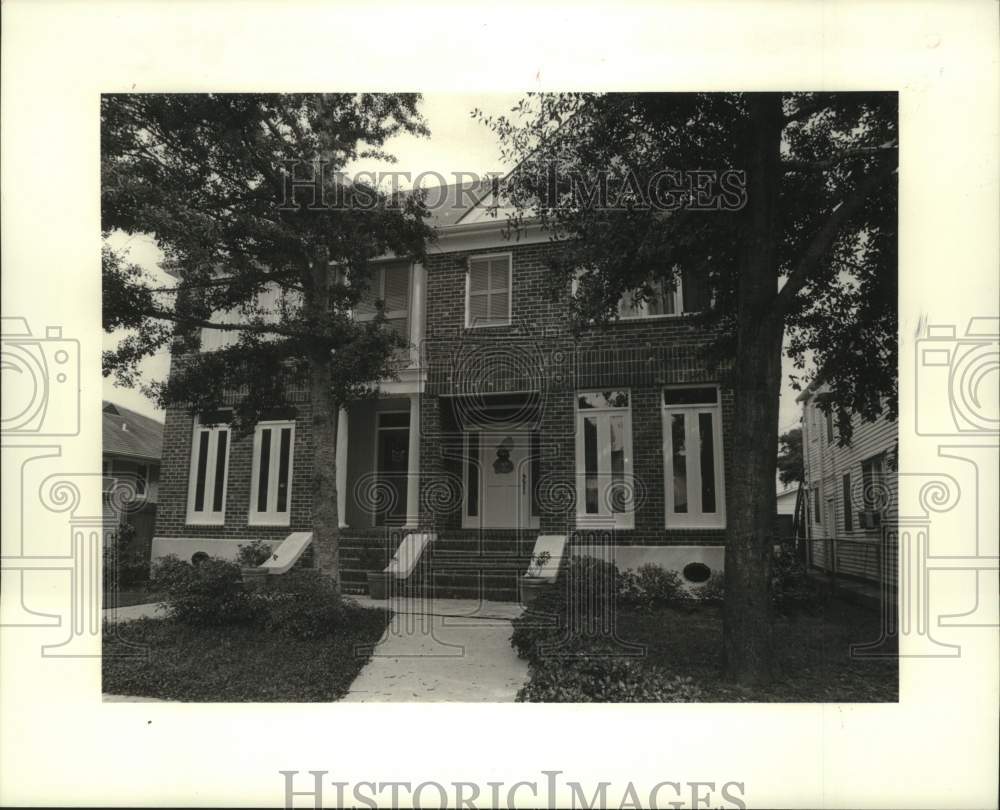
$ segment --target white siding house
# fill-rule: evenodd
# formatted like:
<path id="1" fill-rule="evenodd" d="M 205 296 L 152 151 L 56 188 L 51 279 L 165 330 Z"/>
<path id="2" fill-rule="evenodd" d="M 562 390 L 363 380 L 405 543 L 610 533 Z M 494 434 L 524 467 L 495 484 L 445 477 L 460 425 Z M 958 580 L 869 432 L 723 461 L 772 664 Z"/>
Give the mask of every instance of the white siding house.
<path id="1" fill-rule="evenodd" d="M 840 446 L 834 411 L 826 414 L 820 405 L 827 390 L 822 385 L 803 392 L 798 399 L 803 402 L 802 426 L 807 502 L 808 561 L 814 568 L 865 580 L 895 584 L 897 562 L 894 532 L 890 531 L 897 517 L 898 487 L 895 465 L 898 437 L 898 423 L 882 416 L 873 422 L 864 422 L 857 414 L 852 417 L 853 435 L 849 446 Z"/>

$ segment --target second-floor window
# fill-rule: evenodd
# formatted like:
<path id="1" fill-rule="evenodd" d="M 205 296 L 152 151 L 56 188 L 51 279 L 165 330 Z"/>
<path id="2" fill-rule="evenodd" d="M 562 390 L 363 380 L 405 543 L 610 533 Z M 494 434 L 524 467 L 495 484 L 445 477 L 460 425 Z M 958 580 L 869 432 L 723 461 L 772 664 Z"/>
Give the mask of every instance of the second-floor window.
<path id="1" fill-rule="evenodd" d="M 629 290 L 623 294 L 618 304 L 617 315 L 619 320 L 634 320 L 651 318 L 672 317 L 703 311 L 710 306 L 709 289 L 704 276 L 675 267 L 672 277 L 656 278 L 649 281 L 649 290 L 644 296 L 635 291 Z M 580 269 L 572 280 L 571 291 L 572 296 L 577 296 L 580 275 L 585 271 Z"/>
<path id="2" fill-rule="evenodd" d="M 512 282 L 511 253 L 471 256 L 468 261 L 468 269 L 466 283 L 466 328 L 510 325 L 511 320 Z"/>
<path id="3" fill-rule="evenodd" d="M 295 306 L 295 299 L 293 294 L 274 283 L 268 283 L 256 296 L 251 308 L 253 317 L 262 319 L 266 323 L 279 323 L 284 308 Z M 241 333 L 239 329 L 223 330 L 205 327 L 201 329 L 200 351 L 207 352 L 225 348 L 238 344 Z M 210 319 L 213 323 L 237 325 L 247 323 L 250 318 L 242 306 L 227 310 L 222 310 L 212 313 Z"/>
<path id="4" fill-rule="evenodd" d="M 411 274 L 409 261 L 394 261 L 376 264 L 372 269 L 367 290 L 355 307 L 354 314 L 358 321 L 373 320 L 377 311 L 377 302 L 382 301 L 387 325 L 409 343 L 410 291 Z"/>
<path id="5" fill-rule="evenodd" d="M 619 303 L 618 311 L 620 319 L 642 318 L 679 315 L 684 312 L 683 281 L 679 274 L 674 280 L 673 285 L 663 279 L 658 279 L 651 282 L 651 292 L 642 300 L 636 300 L 637 296 L 631 292 L 626 292 Z"/>

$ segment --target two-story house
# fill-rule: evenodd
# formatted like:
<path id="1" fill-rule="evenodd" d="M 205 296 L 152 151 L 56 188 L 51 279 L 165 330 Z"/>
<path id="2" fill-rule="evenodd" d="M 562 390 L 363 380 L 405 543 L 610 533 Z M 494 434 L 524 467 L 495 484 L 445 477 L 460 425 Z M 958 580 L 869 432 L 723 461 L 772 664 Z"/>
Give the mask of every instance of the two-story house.
<path id="1" fill-rule="evenodd" d="M 338 414 L 337 495 L 342 527 L 341 571 L 345 590 L 362 590 L 372 557 L 364 549 L 387 544 L 390 553 L 409 532 L 433 537 L 423 560 L 438 594 L 512 598 L 541 537 L 558 538 L 574 553 L 596 549 L 629 569 L 650 561 L 678 571 L 693 584 L 722 569 L 726 519 L 727 437 L 732 425 L 732 397 L 723 374 L 711 367 L 703 351 L 714 339 L 691 315 L 706 305 L 699 279 L 683 277 L 678 287 L 640 305 L 624 299 L 618 321 L 575 335 L 568 321 L 568 300 L 549 295 L 549 259 L 561 247 L 533 223 L 514 240 L 505 236 L 505 218 L 493 216 L 487 199 L 463 211 L 445 206 L 435 211 L 439 236 L 422 264 L 390 259 L 378 264 L 371 285 L 391 321 L 413 344 L 396 380 L 383 382 L 378 399 L 351 402 Z M 311 447 L 308 399 L 292 395 L 294 409 L 260 422 L 252 436 L 236 440 L 225 425 L 207 426 L 178 407 L 167 414 L 155 555 L 174 553 L 186 560 L 200 552 L 232 558 L 239 543 L 258 537 L 277 544 L 293 531 L 309 532 Z"/>
<path id="2" fill-rule="evenodd" d="M 834 575 L 896 586 L 897 558 L 894 527 L 898 508 L 898 483 L 894 468 L 898 442 L 898 423 L 883 416 L 872 422 L 865 422 L 857 415 L 852 416 L 853 433 L 849 444 L 841 446 L 834 413 L 819 407 L 829 390 L 820 383 L 809 388 L 797 398 L 803 405 L 802 423 L 806 505 L 807 562 L 815 568 Z"/>

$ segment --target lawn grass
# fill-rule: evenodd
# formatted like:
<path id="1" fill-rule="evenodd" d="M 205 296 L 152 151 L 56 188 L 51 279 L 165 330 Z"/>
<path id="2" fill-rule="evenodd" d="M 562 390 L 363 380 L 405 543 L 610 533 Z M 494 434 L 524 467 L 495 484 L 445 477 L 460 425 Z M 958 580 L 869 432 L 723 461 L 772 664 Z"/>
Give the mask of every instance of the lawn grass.
<path id="1" fill-rule="evenodd" d="M 861 658 L 850 654 L 851 645 L 876 641 L 880 637 L 879 613 L 833 599 L 812 615 L 803 613 L 777 618 L 774 629 L 775 649 L 772 684 L 745 689 L 722 679 L 722 610 L 720 605 L 699 604 L 688 607 L 662 606 L 647 612 L 618 611 L 616 619 L 617 635 L 622 642 L 645 645 L 645 655 L 637 660 L 641 667 L 668 676 L 690 677 L 702 690 L 701 702 L 894 702 L 898 700 L 898 658 Z"/>
<path id="2" fill-rule="evenodd" d="M 619 619 L 620 633 L 626 640 L 647 645 L 646 664 L 672 674 L 691 677 L 701 685 L 709 701 L 794 702 L 894 702 L 898 700 L 898 659 L 851 656 L 851 645 L 876 641 L 880 635 L 878 612 L 832 599 L 817 615 L 799 614 L 778 618 L 774 628 L 775 650 L 772 683 L 766 687 L 744 688 L 723 682 L 721 678 L 722 612 L 718 605 L 701 605 L 689 610 L 666 607 L 650 614 L 624 614 Z"/>
<path id="3" fill-rule="evenodd" d="M 214 627 L 193 627 L 165 619 L 143 619 L 114 625 L 104 624 L 103 692 L 189 702 L 303 702 L 336 701 L 346 694 L 352 682 L 370 657 L 370 647 L 381 637 L 391 614 L 387 611 L 351 607 L 343 629 L 330 637 L 307 641 L 267 632 L 254 625 Z M 122 656 L 120 640 L 146 647 L 146 656 Z"/>

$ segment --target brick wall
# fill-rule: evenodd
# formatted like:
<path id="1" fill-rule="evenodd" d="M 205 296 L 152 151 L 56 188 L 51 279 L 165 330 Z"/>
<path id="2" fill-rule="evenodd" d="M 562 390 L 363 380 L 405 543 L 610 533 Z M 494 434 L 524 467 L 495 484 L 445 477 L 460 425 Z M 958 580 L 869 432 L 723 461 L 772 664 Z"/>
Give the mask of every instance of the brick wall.
<path id="1" fill-rule="evenodd" d="M 640 483 L 634 530 L 615 533 L 621 544 L 720 544 L 725 538 L 722 530 L 665 530 L 664 490 L 660 393 L 665 384 L 720 383 L 722 387 L 722 427 L 725 475 L 733 465 L 726 437 L 731 433 L 733 398 L 722 370 L 713 370 L 705 352 L 713 338 L 691 318 L 666 318 L 621 322 L 574 336 L 567 323 L 565 303 L 550 300 L 547 263 L 558 247 L 547 243 L 500 248 L 513 253 L 513 324 L 505 327 L 465 329 L 465 262 L 472 251 L 432 254 L 425 263 L 427 274 L 425 355 L 429 373 L 421 407 L 421 522 L 426 526 L 446 530 L 461 528 L 463 439 L 445 396 L 462 393 L 538 392 L 541 445 L 541 532 L 571 532 L 574 526 L 575 460 L 575 391 L 624 386 L 632 391 L 633 473 Z M 297 407 L 290 527 L 248 526 L 253 436 L 233 437 L 224 526 L 187 525 L 185 521 L 193 420 L 182 408 L 167 411 L 156 535 L 167 537 L 207 537 L 276 540 L 293 531 L 310 529 L 312 448 L 308 401 L 304 390 L 290 394 Z"/>
<path id="2" fill-rule="evenodd" d="M 239 540 L 282 540 L 292 531 L 310 531 L 311 497 L 311 462 L 313 453 L 310 408 L 301 392 L 292 396 L 296 410 L 293 456 L 290 525 L 286 527 L 249 526 L 253 435 L 241 436 L 231 433 L 231 439 L 224 525 L 195 525 L 186 523 L 188 490 L 192 445 L 193 417 L 183 408 L 169 408 L 166 415 L 161 466 L 160 497 L 156 523 L 156 535 L 164 537 L 206 537 Z"/>
<path id="3" fill-rule="evenodd" d="M 450 509 L 428 509 L 428 500 L 445 501 L 461 478 L 461 437 L 441 397 L 473 394 L 539 391 L 541 447 L 542 511 L 541 532 L 570 532 L 574 526 L 575 458 L 575 391 L 611 387 L 629 388 L 632 393 L 633 474 L 637 480 L 635 530 L 616 532 L 618 542 L 636 544 L 716 544 L 724 541 L 723 530 L 666 530 L 662 425 L 660 392 L 665 384 L 720 383 L 724 470 L 728 472 L 732 462 L 726 439 L 732 427 L 733 398 L 723 369 L 714 369 L 706 351 L 714 338 L 692 318 L 664 318 L 617 322 L 576 336 L 568 326 L 566 302 L 551 300 L 548 262 L 559 247 L 548 244 L 509 247 L 513 265 L 512 320 L 511 326 L 466 329 L 464 312 L 466 260 L 478 250 L 436 254 L 427 260 L 427 342 L 428 384 L 423 408 L 422 467 L 422 520 L 441 529 L 461 526 L 461 500 Z"/>

